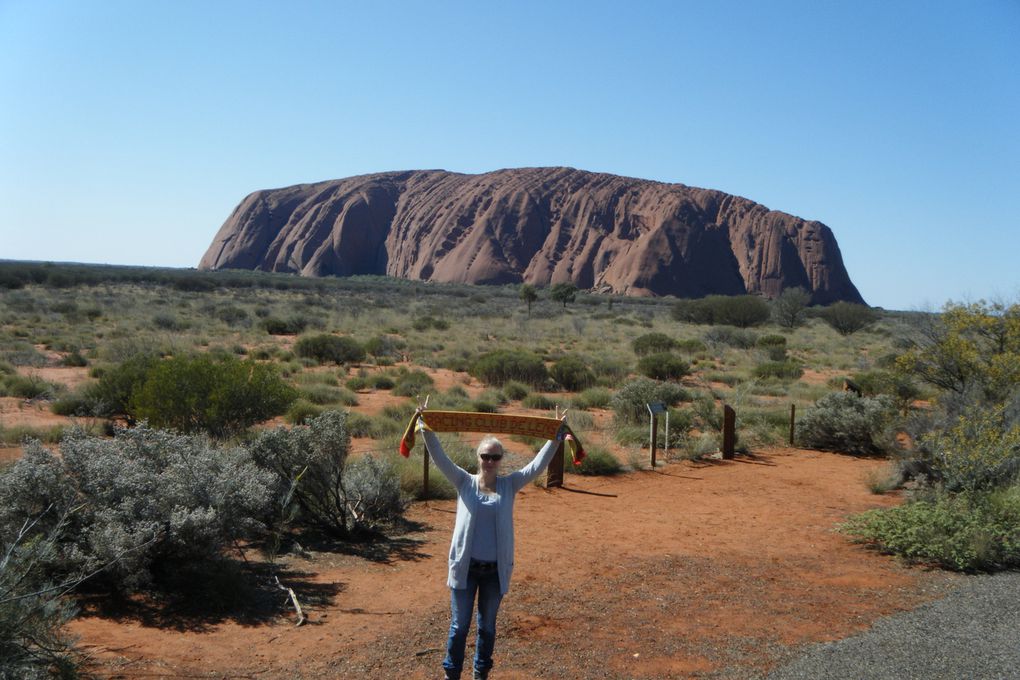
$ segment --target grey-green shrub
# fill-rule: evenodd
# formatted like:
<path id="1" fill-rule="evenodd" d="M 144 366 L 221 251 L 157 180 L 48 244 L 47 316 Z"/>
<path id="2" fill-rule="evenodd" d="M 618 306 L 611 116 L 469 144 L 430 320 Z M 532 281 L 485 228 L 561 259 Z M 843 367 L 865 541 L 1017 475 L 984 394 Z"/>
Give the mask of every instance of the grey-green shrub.
<path id="1" fill-rule="evenodd" d="M 786 381 L 791 381 L 799 379 L 803 374 L 803 369 L 799 361 L 788 359 L 783 361 L 774 361 L 764 362 L 756 366 L 753 370 L 753 374 L 756 378 L 763 379 L 774 379 Z"/>
<path id="2" fill-rule="evenodd" d="M 689 398 L 688 394 L 682 387 L 675 383 L 663 382 L 647 378 L 638 378 L 623 385 L 613 396 L 610 401 L 610 406 L 614 410 L 617 421 L 623 423 L 634 423 L 647 422 L 648 416 L 647 403 L 662 402 L 669 407 Z"/>
<path id="3" fill-rule="evenodd" d="M 401 517 L 407 504 L 401 493 L 399 475 L 385 461 L 366 456 L 350 460 L 350 435 L 345 412 L 326 411 L 303 426 L 262 431 L 251 443 L 252 456 L 258 465 L 276 475 L 274 494 L 279 501 L 290 498 L 298 510 L 297 521 L 306 526 L 311 526 L 336 537 L 345 538 L 378 528 L 382 524 Z"/>
<path id="4" fill-rule="evenodd" d="M 564 470 L 568 472 L 591 476 L 619 474 L 622 470 L 622 466 L 613 454 L 603 448 L 597 446 L 586 449 L 586 455 L 579 466 L 575 466 L 569 453 L 564 448 Z"/>
<path id="5" fill-rule="evenodd" d="M 643 356 L 638 363 L 638 371 L 647 377 L 657 380 L 678 380 L 690 373 L 690 364 L 686 361 L 670 352 L 665 352 Z"/>
<path id="6" fill-rule="evenodd" d="M 62 579 L 103 570 L 94 579 L 112 590 L 129 591 L 159 586 L 181 569 L 199 570 L 221 562 L 224 548 L 237 538 L 251 538 L 259 531 L 270 512 L 272 476 L 256 468 L 246 450 L 236 447 L 213 447 L 207 439 L 140 427 L 130 430 L 118 430 L 114 438 L 94 437 L 74 428 L 61 440 L 59 457 L 35 442 L 26 444 L 23 457 L 0 475 L 0 533 L 5 541 L 30 519 L 39 517 L 48 507 L 58 511 L 33 529 L 44 534 L 58 529 L 56 519 L 63 511 L 71 509 L 50 560 L 39 567 L 51 578 Z"/>
<path id="7" fill-rule="evenodd" d="M 858 455 L 872 455 L 884 452 L 891 447 L 888 442 L 888 428 L 895 416 L 895 404 L 888 396 L 860 397 L 851 392 L 833 392 L 819 399 L 814 406 L 806 411 L 796 424 L 796 439 L 803 446 Z"/>
<path id="8" fill-rule="evenodd" d="M 704 335 L 704 340 L 707 344 L 716 346 L 724 345 L 740 349 L 749 349 L 755 346 L 757 339 L 757 335 L 752 331 L 736 328 L 729 326 L 722 326 L 708 329 Z"/>

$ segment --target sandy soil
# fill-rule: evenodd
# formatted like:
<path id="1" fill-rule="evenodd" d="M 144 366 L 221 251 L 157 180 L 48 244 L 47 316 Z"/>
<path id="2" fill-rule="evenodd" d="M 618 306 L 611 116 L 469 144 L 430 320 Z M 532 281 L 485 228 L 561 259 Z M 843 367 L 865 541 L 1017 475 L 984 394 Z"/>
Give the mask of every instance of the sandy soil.
<path id="1" fill-rule="evenodd" d="M 877 618 L 941 596 L 959 577 L 900 566 L 896 561 L 851 544 L 833 529 L 847 514 L 900 501 L 895 497 L 869 494 L 862 479 L 884 462 L 780 447 L 729 461 L 675 463 L 653 470 L 597 479 L 568 475 L 565 489 L 526 488 L 516 505 L 517 557 L 513 586 L 502 607 L 494 678 L 756 678 L 809 642 L 838 639 L 866 628 Z M 227 615 L 200 618 L 138 603 L 97 613 L 88 602 L 71 629 L 91 656 L 96 675 L 111 678 L 439 678 L 449 613 L 445 558 L 454 518 L 452 501 L 413 504 L 408 514 L 411 529 L 380 544 L 346 546 L 284 558 L 281 579 L 297 591 L 310 621 L 296 628 L 282 592 Z M 70 422 L 48 412 L 48 404 L 0 398 L 0 423 L 45 426 Z M 438 393 L 458 383 L 474 397 L 484 388 L 460 374 L 431 370 Z M 394 399 L 388 392 L 360 393 L 357 411 L 374 414 Z M 45 379 L 71 384 L 84 379 L 84 369 L 49 369 Z M 586 435 L 585 444 L 617 449 L 598 431 Z M 248 552 L 254 571 L 265 572 L 256 554 Z M 17 457 L 19 449 L 3 449 L 0 459 Z M 610 415 L 595 410 L 596 426 Z M 355 440 L 353 450 L 373 445 Z"/>
<path id="2" fill-rule="evenodd" d="M 808 642 L 838 639 L 866 628 L 878 617 L 916 606 L 945 592 L 958 577 L 902 567 L 896 561 L 850 544 L 832 528 L 850 513 L 898 502 L 894 496 L 871 496 L 861 478 L 881 462 L 810 451 L 775 449 L 723 462 L 673 464 L 654 470 L 607 478 L 568 477 L 565 489 L 525 488 L 516 506 L 517 558 L 513 586 L 502 607 L 494 678 L 738 678 L 758 676 Z M 311 619 L 299 628 L 285 612 L 264 621 L 241 615 L 235 619 L 190 621 L 121 613 L 118 617 L 83 616 L 72 625 L 103 677 L 278 678 L 439 677 L 448 616 L 445 557 L 454 516 L 452 501 L 414 504 L 408 516 L 418 527 L 374 551 L 320 552 L 287 559 L 283 581 L 298 590 Z"/>

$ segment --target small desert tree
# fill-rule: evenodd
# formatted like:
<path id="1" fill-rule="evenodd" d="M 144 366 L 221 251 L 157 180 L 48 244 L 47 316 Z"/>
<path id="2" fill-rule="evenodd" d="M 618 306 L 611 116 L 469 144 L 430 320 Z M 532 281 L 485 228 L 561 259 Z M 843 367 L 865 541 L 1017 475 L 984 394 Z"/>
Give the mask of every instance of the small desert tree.
<path id="1" fill-rule="evenodd" d="M 866 305 L 851 303 L 840 301 L 824 309 L 820 314 L 825 321 L 841 335 L 848 336 L 866 328 L 878 320 L 879 316 L 877 312 Z"/>
<path id="2" fill-rule="evenodd" d="M 519 295 L 520 299 L 526 303 L 528 312 L 528 317 L 530 318 L 532 303 L 538 300 L 538 293 L 532 285 L 528 284 L 523 284 L 520 288 Z"/>
<path id="3" fill-rule="evenodd" d="M 573 283 L 556 283 L 550 289 L 550 298 L 561 303 L 565 309 L 567 304 L 574 301 L 576 297 L 577 289 Z"/>
<path id="4" fill-rule="evenodd" d="M 810 303 L 811 296 L 803 287 L 786 288 L 772 303 L 772 314 L 777 324 L 786 328 L 795 328 L 802 323 L 806 315 L 807 308 Z"/>

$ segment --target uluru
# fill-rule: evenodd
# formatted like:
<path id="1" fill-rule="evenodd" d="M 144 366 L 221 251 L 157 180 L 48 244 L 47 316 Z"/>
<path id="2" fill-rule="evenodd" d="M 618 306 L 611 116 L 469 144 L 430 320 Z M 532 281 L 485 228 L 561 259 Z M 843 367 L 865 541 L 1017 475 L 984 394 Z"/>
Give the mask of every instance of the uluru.
<path id="1" fill-rule="evenodd" d="M 415 280 L 483 284 L 529 283 L 540 287 L 568 281 L 583 289 L 626 295 L 669 295 L 692 298 L 713 294 L 757 294 L 772 298 L 795 286 L 810 291 L 813 303 L 864 302 L 846 270 L 834 235 L 826 225 L 767 208 L 748 199 L 713 190 L 560 167 L 506 169 L 475 175 L 436 170 L 386 172 L 254 192 L 244 198 L 224 223 L 198 265 L 200 269 L 250 269 L 315 276 L 385 275 Z"/>

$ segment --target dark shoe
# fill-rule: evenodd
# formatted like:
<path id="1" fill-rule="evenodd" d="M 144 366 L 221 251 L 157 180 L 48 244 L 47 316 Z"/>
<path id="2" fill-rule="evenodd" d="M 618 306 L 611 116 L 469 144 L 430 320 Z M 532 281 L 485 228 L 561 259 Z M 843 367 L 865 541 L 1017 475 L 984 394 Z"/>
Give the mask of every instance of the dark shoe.
<path id="1" fill-rule="evenodd" d="M 473 673 L 473 680 L 487 680 L 489 674 L 489 670 L 482 671 L 475 669 Z"/>

